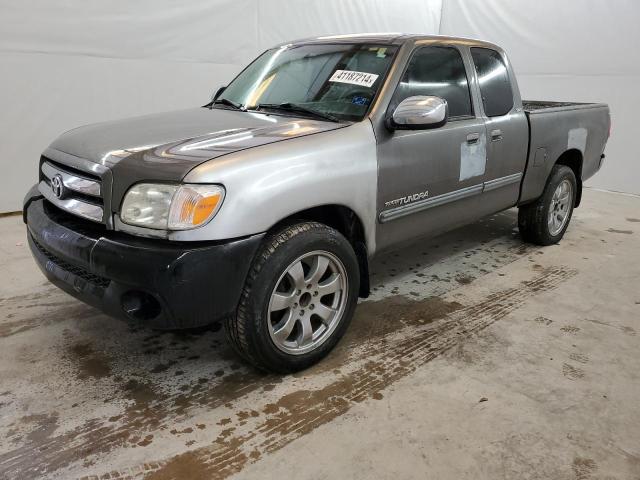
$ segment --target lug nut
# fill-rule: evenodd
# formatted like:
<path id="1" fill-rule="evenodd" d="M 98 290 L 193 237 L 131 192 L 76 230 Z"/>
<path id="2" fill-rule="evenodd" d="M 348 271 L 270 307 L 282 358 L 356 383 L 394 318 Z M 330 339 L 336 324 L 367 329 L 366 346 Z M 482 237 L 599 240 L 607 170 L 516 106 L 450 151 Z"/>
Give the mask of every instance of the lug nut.
<path id="1" fill-rule="evenodd" d="M 314 308 L 314 304 L 311 304 L 309 307 L 310 310 L 313 310 Z"/>
<path id="2" fill-rule="evenodd" d="M 317 296 L 318 294 L 318 292 L 316 291 L 314 291 L 313 296 Z"/>
<path id="3" fill-rule="evenodd" d="M 300 310 L 300 315 L 303 316 L 305 312 L 303 311 L 305 310 Z"/>

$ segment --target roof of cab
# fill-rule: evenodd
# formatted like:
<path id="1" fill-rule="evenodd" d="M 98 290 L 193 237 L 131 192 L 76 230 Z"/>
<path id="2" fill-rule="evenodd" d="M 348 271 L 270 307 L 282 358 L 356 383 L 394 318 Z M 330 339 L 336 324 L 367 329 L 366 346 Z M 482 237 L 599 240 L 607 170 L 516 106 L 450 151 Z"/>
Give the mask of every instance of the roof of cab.
<path id="1" fill-rule="evenodd" d="M 289 42 L 284 42 L 278 46 L 305 44 L 336 43 L 347 43 L 351 44 L 355 43 L 362 44 L 368 43 L 381 44 L 398 45 L 420 41 L 435 41 L 457 43 L 472 46 L 481 46 L 493 48 L 499 48 L 498 46 L 486 41 L 461 37 L 456 37 L 436 35 L 397 33 L 361 33 L 359 34 L 353 34 L 333 35 L 307 38 Z"/>

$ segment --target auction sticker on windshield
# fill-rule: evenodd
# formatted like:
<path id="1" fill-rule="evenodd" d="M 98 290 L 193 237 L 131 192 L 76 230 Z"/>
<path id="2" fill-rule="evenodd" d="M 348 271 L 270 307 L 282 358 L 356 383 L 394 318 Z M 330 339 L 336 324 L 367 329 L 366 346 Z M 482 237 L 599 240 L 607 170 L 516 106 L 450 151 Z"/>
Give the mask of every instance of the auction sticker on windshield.
<path id="1" fill-rule="evenodd" d="M 329 80 L 330 82 L 346 83 L 358 85 L 363 86 L 369 88 L 374 84 L 379 75 L 370 73 L 354 71 L 342 70 L 336 70 Z"/>

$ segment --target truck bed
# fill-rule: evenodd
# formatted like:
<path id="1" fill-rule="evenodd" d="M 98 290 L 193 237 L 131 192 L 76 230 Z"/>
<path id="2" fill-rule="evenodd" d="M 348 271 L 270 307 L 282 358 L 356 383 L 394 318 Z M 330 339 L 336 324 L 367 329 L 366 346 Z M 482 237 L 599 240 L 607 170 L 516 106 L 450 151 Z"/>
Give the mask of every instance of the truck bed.
<path id="1" fill-rule="evenodd" d="M 608 137 L 610 124 L 609 109 L 606 104 L 545 101 L 523 101 L 523 108 L 529 124 L 529 147 L 524 178 L 521 187 L 520 203 L 525 203 L 539 197 L 542 193 L 551 169 L 561 155 L 567 153 L 579 166 L 578 179 L 579 183 L 589 178 L 600 168 L 603 156 L 603 151 Z"/>
<path id="2" fill-rule="evenodd" d="M 537 113 L 541 111 L 550 112 L 560 110 L 569 110 L 591 108 L 603 106 L 603 104 L 595 103 L 562 102 L 554 101 L 524 100 L 522 100 L 523 110 L 527 113 Z"/>

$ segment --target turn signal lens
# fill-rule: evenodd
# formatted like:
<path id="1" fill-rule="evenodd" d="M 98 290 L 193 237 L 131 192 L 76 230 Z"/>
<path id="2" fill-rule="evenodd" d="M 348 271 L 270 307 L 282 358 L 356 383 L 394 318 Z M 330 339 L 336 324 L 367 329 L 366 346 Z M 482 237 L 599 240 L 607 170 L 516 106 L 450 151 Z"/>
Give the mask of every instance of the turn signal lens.
<path id="1" fill-rule="evenodd" d="M 132 225 L 155 229 L 176 230 L 185 230 L 201 226 L 213 218 L 220 208 L 224 199 L 225 191 L 221 185 L 200 185 L 138 184 L 131 188 L 125 196 L 121 211 L 121 220 L 125 223 Z"/>
<path id="2" fill-rule="evenodd" d="M 213 185 L 186 185 L 179 188 L 172 201 L 168 222 L 168 228 L 172 230 L 179 230 L 193 228 L 202 225 L 211 219 L 215 214 L 223 201 L 224 191 L 222 187 Z"/>

